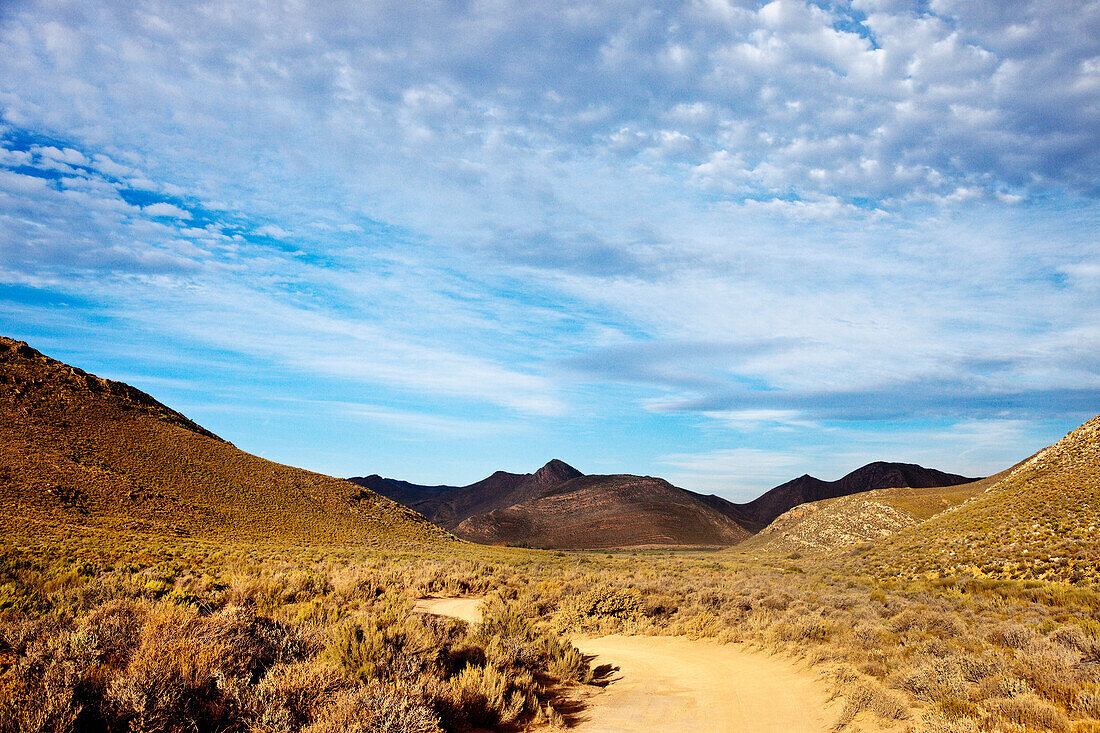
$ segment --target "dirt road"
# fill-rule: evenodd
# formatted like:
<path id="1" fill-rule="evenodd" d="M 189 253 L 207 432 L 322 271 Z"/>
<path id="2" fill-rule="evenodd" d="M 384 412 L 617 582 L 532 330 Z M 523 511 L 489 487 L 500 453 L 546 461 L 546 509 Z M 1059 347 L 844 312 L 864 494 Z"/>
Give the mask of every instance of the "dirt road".
<path id="1" fill-rule="evenodd" d="M 740 646 L 678 637 L 611 636 L 573 641 L 583 653 L 595 656 L 592 665 L 611 664 L 619 668 L 605 689 L 589 698 L 575 730 L 594 733 L 672 730 L 696 733 L 727 731 L 770 733 L 816 733 L 828 731 L 838 712 L 829 708 L 825 688 L 813 671 L 806 670 L 785 659 L 747 650 Z"/>
<path id="2" fill-rule="evenodd" d="M 585 655 L 591 655 L 593 668 L 607 664 L 616 667 L 605 688 L 588 688 L 582 692 L 584 708 L 576 717 L 575 731 L 586 733 L 624 733 L 659 731 L 766 733 L 825 733 L 839 714 L 838 703 L 828 704 L 826 689 L 816 673 L 791 661 L 734 645 L 722 645 L 710 640 L 693 640 L 681 637 L 615 636 L 572 640 Z M 479 599 L 424 599 L 417 604 L 418 610 L 477 621 Z"/>

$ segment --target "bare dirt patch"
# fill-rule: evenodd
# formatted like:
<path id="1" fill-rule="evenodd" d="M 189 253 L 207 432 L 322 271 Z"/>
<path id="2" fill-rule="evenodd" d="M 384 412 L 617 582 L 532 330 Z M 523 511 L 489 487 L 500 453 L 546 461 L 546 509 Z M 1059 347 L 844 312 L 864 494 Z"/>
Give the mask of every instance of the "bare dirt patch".
<path id="1" fill-rule="evenodd" d="M 483 598 L 477 597 L 447 598 L 430 597 L 417 600 L 414 607 L 415 612 L 425 613 L 461 619 L 472 625 L 478 623 L 481 619 L 480 605 Z"/>

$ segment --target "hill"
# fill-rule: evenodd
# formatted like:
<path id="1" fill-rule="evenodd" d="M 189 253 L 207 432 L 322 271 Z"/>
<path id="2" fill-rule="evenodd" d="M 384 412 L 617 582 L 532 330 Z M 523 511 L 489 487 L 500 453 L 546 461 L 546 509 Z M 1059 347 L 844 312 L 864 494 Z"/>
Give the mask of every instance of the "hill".
<path id="1" fill-rule="evenodd" d="M 1044 580 L 1075 583 L 1094 583 L 1100 580 L 1100 494 L 1100 415 L 1068 434 L 1065 438 L 998 476 L 971 499 L 875 546 L 859 556 L 859 565 L 878 576 L 927 577 L 969 575 L 1001 579 Z"/>
<path id="2" fill-rule="evenodd" d="M 757 534 L 735 548 L 739 552 L 761 555 L 821 555 L 845 548 L 883 540 L 901 531 L 913 526 L 972 497 L 989 485 L 991 478 L 945 487 L 914 488 L 904 487 L 873 490 L 799 505 L 782 514 Z"/>
<path id="3" fill-rule="evenodd" d="M 662 479 L 622 474 L 586 476 L 560 460 L 552 460 L 533 474 L 516 474 L 499 471 L 481 481 L 463 487 L 418 485 L 374 475 L 348 479 L 416 510 L 431 521 L 465 539 L 485 544 L 517 544 L 552 548 L 669 547 L 723 547 L 736 544 L 768 525 L 775 517 L 798 504 L 889 486 L 926 488 L 957 484 L 970 479 L 910 464 L 876 462 L 863 467 L 832 483 L 806 475 L 776 487 L 749 504 L 736 504 L 715 495 L 704 495 L 676 487 Z"/>
<path id="4" fill-rule="evenodd" d="M 461 487 L 418 485 L 374 475 L 349 480 L 402 503 L 463 538 L 484 544 L 509 544 L 551 548 L 670 547 L 729 546 L 749 535 L 734 519 L 708 505 L 707 498 L 673 486 L 662 479 L 627 475 L 588 476 L 556 458 L 532 474 L 516 474 L 499 471 L 476 483 Z"/>
<path id="5" fill-rule="evenodd" d="M 477 542 L 519 544 L 545 548 L 591 548 L 722 547 L 734 544 L 749 536 L 749 532 L 728 516 L 703 502 L 698 494 L 678 488 L 659 478 L 624 475 L 581 476 L 565 482 L 533 500 L 467 518 L 454 530 L 458 536 Z"/>
<path id="6" fill-rule="evenodd" d="M 804 475 L 775 487 L 751 502 L 735 505 L 742 522 L 753 531 L 760 531 L 785 512 L 802 504 L 850 495 L 878 489 L 905 487 L 917 489 L 946 487 L 973 482 L 975 479 L 927 468 L 914 464 L 883 462 L 872 462 L 835 481 L 824 481 L 809 475 Z"/>
<path id="7" fill-rule="evenodd" d="M 64 527 L 240 540 L 275 540 L 285 543 L 368 543 L 393 540 L 440 540 L 447 535 L 397 503 L 336 478 L 274 463 L 244 452 L 132 386 L 98 377 L 45 356 L 25 343 L 0 337 L 0 530 L 10 536 L 65 531 Z"/>

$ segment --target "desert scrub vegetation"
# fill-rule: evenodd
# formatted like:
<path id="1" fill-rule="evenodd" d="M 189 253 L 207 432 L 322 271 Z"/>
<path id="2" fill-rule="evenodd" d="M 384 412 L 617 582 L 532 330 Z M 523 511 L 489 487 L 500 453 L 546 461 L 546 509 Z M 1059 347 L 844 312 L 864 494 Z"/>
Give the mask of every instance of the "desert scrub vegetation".
<path id="1" fill-rule="evenodd" d="M 259 564 L 225 559 L 224 548 L 201 557 L 149 553 L 95 568 L 72 559 L 50 561 L 8 548 L 0 567 L 6 601 L 0 616 L 0 731 L 246 731 L 257 733 L 292 731 L 448 731 L 562 721 L 554 706 L 557 687 L 591 679 L 586 660 L 546 624 L 518 611 L 513 601 L 496 594 L 486 601 L 483 621 L 472 627 L 461 621 L 414 613 L 412 588 L 448 583 L 446 576 L 415 562 L 393 566 L 379 557 L 350 566 L 326 558 L 319 565 L 293 561 Z M 496 572 L 496 567 L 474 563 L 468 576 Z"/>
<path id="2" fill-rule="evenodd" d="M 752 561 L 725 553 L 627 552 L 553 552 L 461 545 L 461 558 L 439 545 L 377 547 L 214 543 L 191 537 L 115 533 L 69 525 L 67 535 L 5 538 L 0 560 L 0 699 L 8 700 L 1 730 L 65 730 L 91 719 L 103 730 L 171 730 L 171 720 L 187 719 L 194 730 L 262 731 L 515 729 L 564 719 L 555 707 L 559 686 L 588 681 L 589 669 L 567 638 L 618 633 L 708 637 L 802 658 L 827 674 L 843 704 L 842 720 L 857 728 L 867 716 L 884 719 L 899 731 L 1095 730 L 1100 720 L 1100 588 L 1090 584 L 966 577 L 872 579 L 802 557 Z M 411 612 L 419 596 L 483 596 L 483 622 L 474 626 Z"/>

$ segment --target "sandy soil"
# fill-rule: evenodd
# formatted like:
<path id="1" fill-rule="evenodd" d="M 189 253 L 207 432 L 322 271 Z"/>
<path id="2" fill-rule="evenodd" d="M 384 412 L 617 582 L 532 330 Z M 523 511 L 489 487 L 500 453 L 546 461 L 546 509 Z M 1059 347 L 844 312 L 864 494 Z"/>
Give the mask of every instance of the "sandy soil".
<path id="1" fill-rule="evenodd" d="M 607 687 L 584 700 L 586 707 L 579 715 L 575 731 L 607 733 L 666 730 L 690 731 L 694 733 L 729 731 L 753 733 L 796 733 L 829 731 L 840 710 L 827 702 L 826 689 L 816 673 L 783 658 L 746 649 L 739 645 L 722 645 L 709 640 L 694 640 L 681 637 L 611 636 L 592 639 L 575 639 L 574 643 L 583 653 L 594 656 L 593 667 L 608 664 L 618 667 Z"/>
<path id="2" fill-rule="evenodd" d="M 425 598 L 417 600 L 413 611 L 436 615 L 445 616 L 461 619 L 471 624 L 477 624 L 481 618 L 480 606 L 482 598 L 477 597 L 467 598 Z"/>
<path id="3" fill-rule="evenodd" d="M 573 716 L 574 730 L 584 733 L 618 733 L 660 731 L 767 733 L 825 733 L 839 714 L 840 702 L 829 703 L 825 686 L 816 673 L 792 661 L 742 647 L 680 637 L 614 636 L 572 640 L 576 647 L 591 658 L 594 670 L 606 664 L 615 669 L 602 678 L 606 685 L 578 690 L 576 702 L 581 703 L 581 710 Z M 474 623 L 479 617 L 479 598 L 438 599 L 418 600 L 417 611 L 460 617 Z"/>

